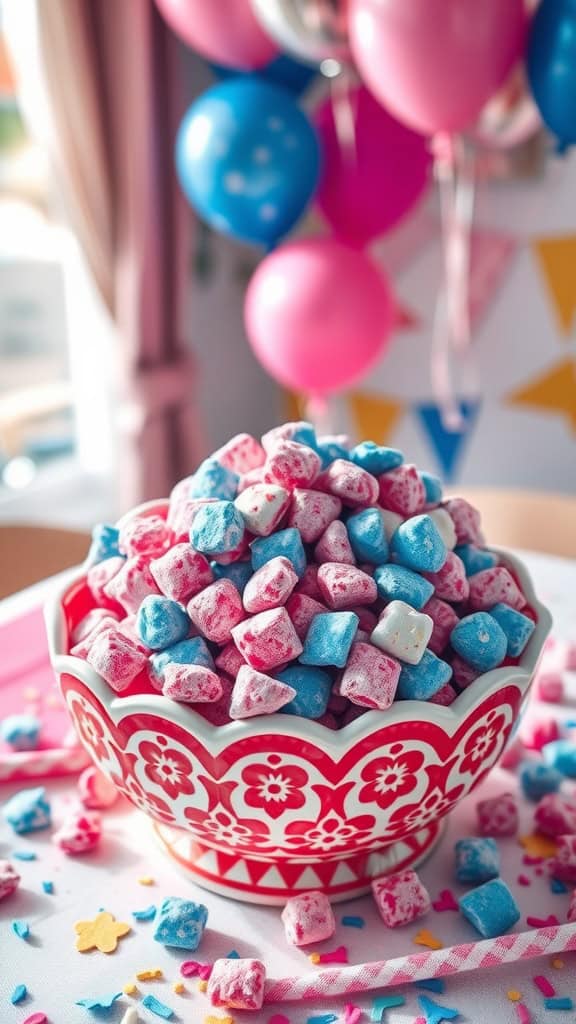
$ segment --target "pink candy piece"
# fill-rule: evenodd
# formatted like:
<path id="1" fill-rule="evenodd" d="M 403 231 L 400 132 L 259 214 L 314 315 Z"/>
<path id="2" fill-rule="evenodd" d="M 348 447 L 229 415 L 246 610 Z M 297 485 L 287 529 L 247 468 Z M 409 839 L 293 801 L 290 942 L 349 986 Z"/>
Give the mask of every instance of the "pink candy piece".
<path id="1" fill-rule="evenodd" d="M 284 488 L 274 484 L 254 483 L 243 490 L 235 500 L 236 507 L 243 517 L 247 529 L 255 536 L 269 536 L 277 527 L 287 512 L 290 502 L 290 493 Z"/>
<path id="2" fill-rule="evenodd" d="M 576 890 L 574 890 L 571 895 L 568 909 L 567 914 L 567 921 L 572 922 L 576 921 Z"/>
<path id="3" fill-rule="evenodd" d="M 231 640 L 220 652 L 215 659 L 215 664 L 221 671 L 234 678 L 235 678 L 240 667 L 246 663 L 243 657 L 234 643 Z"/>
<path id="4" fill-rule="evenodd" d="M 69 855 L 80 855 L 94 850 L 100 841 L 102 833 L 100 816 L 95 813 L 79 811 L 71 813 L 61 826 L 52 836 L 52 841 L 64 852 Z"/>
<path id="5" fill-rule="evenodd" d="M 564 668 L 569 671 L 576 671 L 576 644 L 567 644 L 564 651 Z"/>
<path id="6" fill-rule="evenodd" d="M 105 604 L 108 594 L 105 588 L 125 565 L 125 560 L 119 556 L 106 559 L 90 567 L 87 574 L 87 584 L 95 600 L 100 604 Z"/>
<path id="7" fill-rule="evenodd" d="M 433 595 L 422 609 L 423 613 L 431 617 L 434 624 L 432 634 L 428 642 L 429 649 L 440 658 L 448 645 L 452 630 L 459 620 L 457 614 L 451 606 Z"/>
<path id="8" fill-rule="evenodd" d="M 292 421 L 280 425 L 269 430 L 261 438 L 262 446 L 267 454 L 271 452 L 279 442 L 287 440 L 293 440 L 298 433 L 302 436 L 301 431 L 309 429 L 309 425 L 304 421 Z"/>
<path id="9" fill-rule="evenodd" d="M 91 631 L 70 649 L 70 654 L 75 657 L 85 658 L 93 645 L 97 637 L 111 631 L 118 631 L 124 633 L 118 620 L 113 616 L 106 615 L 96 622 Z"/>
<path id="10" fill-rule="evenodd" d="M 9 861 L 5 860 L 0 860 L 0 901 L 8 897 L 14 893 L 18 887 L 21 880 L 20 876 Z"/>
<path id="11" fill-rule="evenodd" d="M 171 531 L 164 519 L 158 515 L 150 515 L 148 516 L 135 516 L 125 521 L 120 528 L 118 546 L 121 553 L 129 557 L 140 555 L 148 555 L 148 557 L 158 557 L 164 553 L 170 545 L 172 541 Z"/>
<path id="12" fill-rule="evenodd" d="M 237 547 L 226 552 L 211 555 L 212 560 L 221 565 L 227 565 L 244 559 L 248 552 L 250 539 L 250 535 L 245 532 Z"/>
<path id="13" fill-rule="evenodd" d="M 425 489 L 416 466 L 409 464 L 404 464 L 379 476 L 379 501 L 384 508 L 403 516 L 410 517 L 422 511 L 425 505 Z"/>
<path id="14" fill-rule="evenodd" d="M 563 678 L 560 672 L 551 671 L 539 673 L 536 679 L 536 691 L 538 698 L 542 701 L 550 703 L 562 703 L 564 696 L 564 687 Z"/>
<path id="15" fill-rule="evenodd" d="M 516 737 L 505 749 L 499 761 L 499 766 L 507 770 L 514 770 L 526 756 L 526 749 L 524 744 L 520 738 Z"/>
<path id="16" fill-rule="evenodd" d="M 452 551 L 449 551 L 445 562 L 441 569 L 435 573 L 422 573 L 435 587 L 435 597 L 448 601 L 457 602 L 467 600 L 469 593 L 469 583 L 463 561 Z"/>
<path id="17" fill-rule="evenodd" d="M 216 581 L 196 595 L 188 602 L 187 609 L 189 616 L 202 635 L 211 641 L 222 644 L 230 639 L 232 630 L 245 616 L 241 598 L 235 586 L 228 579 L 224 578 Z"/>
<path id="18" fill-rule="evenodd" d="M 141 651 L 135 643 L 118 631 L 111 630 L 97 637 L 87 654 L 86 659 L 91 666 L 109 685 L 116 692 L 120 693 L 127 689 L 135 678 L 145 667 L 147 663 L 146 655 Z"/>
<path id="19" fill-rule="evenodd" d="M 518 807 L 515 797 L 510 793 L 504 793 L 497 797 L 478 802 L 476 806 L 478 821 L 478 829 L 480 834 L 484 836 L 513 836 L 517 834 L 518 828 Z"/>
<path id="20" fill-rule="evenodd" d="M 491 568 L 480 571 L 469 578 L 469 595 L 470 607 L 475 610 L 488 610 L 498 603 L 503 603 L 517 610 L 521 609 L 526 605 L 526 601 L 510 573 L 504 566 L 496 566 Z"/>
<path id="21" fill-rule="evenodd" d="M 160 557 L 150 562 L 150 572 L 161 592 L 172 600 L 184 602 L 209 585 L 214 579 L 213 573 L 209 563 L 203 554 L 196 552 L 188 543 L 184 542 L 175 545 Z"/>
<path id="22" fill-rule="evenodd" d="M 70 639 L 72 644 L 76 644 L 89 636 L 95 628 L 99 626 L 102 621 L 112 622 L 118 618 L 115 613 L 105 608 L 94 608 L 86 614 L 74 628 L 71 632 Z"/>
<path id="23" fill-rule="evenodd" d="M 284 925 L 286 940 L 292 945 L 301 946 L 319 942 L 329 938 L 334 934 L 336 927 L 334 916 L 331 905 L 326 895 L 319 891 L 311 891 L 289 898 L 282 912 L 281 918 Z"/>
<path id="24" fill-rule="evenodd" d="M 128 613 L 136 613 L 143 599 L 150 594 L 158 594 L 160 591 L 150 571 L 148 556 L 140 555 L 126 560 L 120 569 L 105 586 L 104 593 L 123 606 Z"/>
<path id="25" fill-rule="evenodd" d="M 212 703 L 218 701 L 222 695 L 223 691 L 222 685 L 217 674 L 205 666 L 194 664 L 180 664 L 170 661 L 163 670 L 162 693 L 166 696 L 178 701 L 186 703 Z"/>
<path id="26" fill-rule="evenodd" d="M 346 666 L 343 671 L 339 685 L 339 693 L 355 704 L 369 708 L 387 709 L 393 702 L 401 669 L 400 663 L 369 643 L 355 642 L 351 648 Z"/>
<path id="27" fill-rule="evenodd" d="M 560 732 L 558 722 L 554 719 L 550 718 L 548 719 L 541 719 L 535 722 L 528 729 L 524 730 L 523 740 L 526 747 L 533 750 L 540 751 L 546 744 L 554 741 L 560 738 Z"/>
<path id="28" fill-rule="evenodd" d="M 342 504 L 339 498 L 333 495 L 314 490 L 296 488 L 292 496 L 292 502 L 288 519 L 288 526 L 297 528 L 301 534 L 302 540 L 306 543 L 312 543 L 319 539 L 323 532 L 332 522 L 337 520 L 342 510 Z"/>
<path id="29" fill-rule="evenodd" d="M 256 959 L 240 958 L 219 959 L 214 962 L 208 983 L 207 994 L 213 1006 L 244 1010 L 258 1010 L 262 1007 L 264 996 L 264 986 L 266 977 L 265 968 L 262 962 Z"/>
<path id="30" fill-rule="evenodd" d="M 296 690 L 284 683 L 254 669 L 247 665 L 243 665 L 237 675 L 230 707 L 230 718 L 235 719 L 243 719 L 262 714 L 270 714 L 277 711 L 296 697 Z"/>
<path id="31" fill-rule="evenodd" d="M 80 799 L 85 808 L 92 810 L 98 810 L 107 808 L 113 805 L 118 797 L 118 791 L 112 782 L 94 765 L 90 765 L 79 775 L 77 786 Z"/>
<path id="32" fill-rule="evenodd" d="M 244 474 L 263 465 L 267 456 L 260 443 L 251 435 L 247 433 L 239 433 L 233 437 L 214 453 L 214 458 L 223 466 L 238 474 Z"/>
<path id="33" fill-rule="evenodd" d="M 313 619 L 317 614 L 326 612 L 326 606 L 313 598 L 301 593 L 293 593 L 288 599 L 285 606 L 297 634 L 301 641 L 303 642 Z"/>
<path id="34" fill-rule="evenodd" d="M 302 653 L 303 647 L 285 608 L 278 608 L 262 612 L 236 625 L 232 630 L 232 638 L 248 664 L 253 668 L 265 671 L 297 658 Z"/>
<path id="35" fill-rule="evenodd" d="M 147 656 L 151 654 L 151 649 L 146 646 L 141 640 L 137 624 L 137 617 L 134 613 L 124 617 L 117 625 L 118 632 L 127 637 L 134 642 L 139 650 Z"/>
<path id="36" fill-rule="evenodd" d="M 554 837 L 569 834 L 576 834 L 576 802 L 558 793 L 549 793 L 540 799 L 534 813 L 534 820 L 537 830 L 545 835 Z"/>
<path id="37" fill-rule="evenodd" d="M 294 441 L 286 440 L 277 443 L 269 453 L 263 471 L 263 480 L 267 483 L 275 483 L 290 490 L 297 488 L 308 488 L 314 481 L 320 472 L 322 463 L 320 457 L 313 449 Z"/>
<path id="38" fill-rule="evenodd" d="M 558 879 L 572 884 L 576 883 L 576 834 L 569 834 L 556 837 L 556 856 L 549 861 L 549 868 L 551 876 Z"/>
<path id="39" fill-rule="evenodd" d="M 445 501 L 444 506 L 449 513 L 455 525 L 457 544 L 472 544 L 478 546 L 483 546 L 485 541 L 480 524 L 480 513 L 465 499 L 458 497 Z"/>
<path id="40" fill-rule="evenodd" d="M 428 912 L 431 906 L 430 896 L 414 870 L 408 869 L 392 875 L 380 877 L 373 880 L 372 885 L 372 891 L 380 916 L 387 927 L 392 928 L 407 924 L 419 918 Z"/>
<path id="41" fill-rule="evenodd" d="M 377 598 L 377 589 L 375 580 L 354 566 L 332 562 L 321 565 L 318 574 L 318 585 L 323 598 L 328 607 L 335 610 L 347 609 L 355 605 L 371 605 Z"/>
<path id="42" fill-rule="evenodd" d="M 440 706 L 448 706 L 452 704 L 456 698 L 457 694 L 453 687 L 449 683 L 445 683 L 438 691 L 428 698 L 428 702 Z"/>
<path id="43" fill-rule="evenodd" d="M 318 478 L 316 482 L 317 488 L 339 497 L 346 506 L 354 507 L 368 505 L 373 505 L 377 502 L 379 490 L 376 478 L 362 468 L 342 459 L 336 459 L 330 465 Z"/>
<path id="44" fill-rule="evenodd" d="M 282 555 L 269 560 L 260 569 L 256 571 L 246 585 L 242 599 L 244 607 L 248 612 L 255 613 L 284 605 L 289 597 L 298 581 L 298 577 L 291 562 Z"/>
<path id="45" fill-rule="evenodd" d="M 314 550 L 314 557 L 318 563 L 336 562 L 351 565 L 356 565 L 356 559 L 353 553 L 345 525 L 339 520 L 335 520 L 327 526 L 317 543 Z"/>

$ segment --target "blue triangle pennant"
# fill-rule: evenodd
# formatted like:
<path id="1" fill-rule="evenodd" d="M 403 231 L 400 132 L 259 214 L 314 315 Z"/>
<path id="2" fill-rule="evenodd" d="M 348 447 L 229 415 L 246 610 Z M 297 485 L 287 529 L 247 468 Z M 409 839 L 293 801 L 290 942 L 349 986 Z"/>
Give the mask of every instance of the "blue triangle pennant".
<path id="1" fill-rule="evenodd" d="M 480 401 L 460 401 L 459 406 L 464 424 L 462 430 L 454 431 L 447 430 L 442 421 L 441 411 L 437 405 L 431 403 L 415 404 L 415 410 L 419 417 L 427 435 L 433 446 L 437 460 L 441 468 L 444 479 L 448 482 L 454 479 L 458 463 L 463 453 L 464 443 L 470 434 L 476 420 L 480 405 Z"/>

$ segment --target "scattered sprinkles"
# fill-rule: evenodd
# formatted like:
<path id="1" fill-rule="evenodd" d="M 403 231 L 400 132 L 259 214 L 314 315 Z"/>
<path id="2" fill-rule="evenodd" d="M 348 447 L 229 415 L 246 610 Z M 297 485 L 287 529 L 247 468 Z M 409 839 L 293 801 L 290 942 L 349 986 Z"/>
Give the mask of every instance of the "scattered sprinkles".
<path id="1" fill-rule="evenodd" d="M 421 929 L 412 939 L 413 943 L 422 946 L 435 950 L 444 948 L 442 942 L 427 929 Z"/>
<path id="2" fill-rule="evenodd" d="M 417 987 L 420 988 L 437 993 L 443 993 L 445 989 L 445 983 L 443 978 L 431 978 L 430 979 L 422 980 L 416 982 Z"/>
<path id="3" fill-rule="evenodd" d="M 20 920 L 13 920 L 11 925 L 14 933 L 20 938 L 24 940 L 28 939 L 30 932 L 30 928 L 27 922 Z"/>
<path id="4" fill-rule="evenodd" d="M 350 927 L 359 929 L 363 929 L 366 923 L 363 917 L 359 916 L 352 916 L 347 915 L 341 918 L 342 925 L 346 927 Z"/>
<path id="5" fill-rule="evenodd" d="M 138 884 L 145 886 L 151 886 L 155 884 L 154 879 L 150 876 L 143 876 L 138 879 Z"/>
<path id="6" fill-rule="evenodd" d="M 130 982 L 123 986 L 123 990 L 124 994 L 131 996 L 138 994 L 138 988 L 134 982 Z"/>
<path id="7" fill-rule="evenodd" d="M 568 887 L 564 882 L 559 879 L 555 878 L 551 878 L 549 887 L 553 894 L 564 894 L 568 891 Z"/>
<path id="8" fill-rule="evenodd" d="M 10 1000 L 13 1005 L 17 1005 L 25 999 L 27 995 L 27 988 L 25 984 L 18 984 L 14 989 L 11 995 Z"/>
<path id="9" fill-rule="evenodd" d="M 526 1006 L 522 1003 L 516 1003 L 516 1011 L 519 1023 L 520 1024 L 531 1024 L 531 1016 Z"/>
<path id="10" fill-rule="evenodd" d="M 188 977 L 197 976 L 204 981 L 209 979 L 212 969 L 212 965 L 191 960 L 189 961 L 184 961 L 180 966 L 180 972 L 183 977 Z"/>
<path id="11" fill-rule="evenodd" d="M 524 874 L 520 874 L 517 879 L 517 883 L 522 886 L 526 887 L 531 885 L 531 880 L 528 876 Z"/>
<path id="12" fill-rule="evenodd" d="M 556 915 L 550 915 L 546 918 L 539 918 L 529 915 L 526 919 L 528 926 L 535 928 L 539 928 L 559 925 L 559 921 Z"/>
<path id="13" fill-rule="evenodd" d="M 48 1019 L 45 1013 L 41 1012 L 35 1012 L 24 1020 L 21 1024 L 48 1024 Z"/>
<path id="14" fill-rule="evenodd" d="M 156 915 L 156 905 L 152 905 L 142 910 L 138 910 L 132 911 L 132 915 L 136 920 L 141 921 L 149 921 L 154 919 Z"/>
<path id="15" fill-rule="evenodd" d="M 546 998 L 544 1001 L 545 1008 L 551 1010 L 572 1010 L 574 1005 L 572 999 L 569 997 L 554 997 L 552 998 Z"/>
<path id="16" fill-rule="evenodd" d="M 322 953 L 315 952 L 309 955 L 310 961 L 314 964 L 320 964 L 339 963 L 346 964 L 349 962 L 348 957 L 348 949 L 344 946 L 339 946 L 335 950 Z"/>
<path id="17" fill-rule="evenodd" d="M 76 1005 L 82 1006 L 91 1011 L 98 1011 L 110 1009 L 116 1001 L 121 997 L 122 993 L 120 992 L 93 998 L 88 997 L 76 1001 Z"/>
<path id="18" fill-rule="evenodd" d="M 336 1015 L 329 1013 L 326 1014 L 311 1016 L 306 1019 L 306 1024 L 333 1024 L 337 1019 Z"/>
<path id="19" fill-rule="evenodd" d="M 425 996 L 418 996 L 418 1003 L 421 1010 L 425 1013 L 426 1024 L 441 1024 L 441 1022 L 451 1020 L 459 1016 L 459 1011 L 454 1008 L 444 1007 Z"/>
<path id="20" fill-rule="evenodd" d="M 451 890 L 445 889 L 440 892 L 439 896 L 432 904 L 433 909 L 437 912 L 453 911 L 458 912 L 459 908 L 455 897 Z"/>
<path id="21" fill-rule="evenodd" d="M 231 1016 L 219 1017 L 212 1015 L 204 1017 L 204 1024 L 235 1024 L 234 1020 Z"/>
<path id="22" fill-rule="evenodd" d="M 347 1003 L 344 1008 L 344 1024 L 357 1024 L 362 1016 L 363 1012 L 361 1008 L 353 1004 Z M 270 1020 L 267 1024 L 271 1024 Z"/>
<path id="23" fill-rule="evenodd" d="M 519 837 L 518 841 L 528 854 L 539 858 L 546 859 L 555 855 L 557 848 L 556 842 L 552 839 L 539 833 L 535 833 Z"/>
<path id="24" fill-rule="evenodd" d="M 565 965 L 563 960 L 559 958 L 553 958 L 551 961 L 551 967 L 557 970 L 563 969 Z"/>
<path id="25" fill-rule="evenodd" d="M 281 1014 L 274 1014 L 268 1019 L 268 1024 L 290 1024 L 289 1019 L 285 1015 Z"/>
<path id="26" fill-rule="evenodd" d="M 17 860 L 25 862 L 26 861 L 35 861 L 37 858 L 37 854 L 32 850 L 24 849 L 19 850 L 12 851 L 12 857 Z"/>
<path id="27" fill-rule="evenodd" d="M 510 1001 L 515 1002 L 519 1002 L 522 997 L 519 991 L 514 989 L 510 989 L 507 993 L 507 997 Z"/>
<path id="28" fill-rule="evenodd" d="M 556 993 L 554 987 L 548 979 L 542 976 L 535 976 L 532 980 L 541 993 L 546 997 L 553 997 Z"/>
<path id="29" fill-rule="evenodd" d="M 103 953 L 110 953 L 116 950 L 119 939 L 128 934 L 131 930 L 130 925 L 116 921 L 110 912 L 101 912 L 92 920 L 76 922 L 74 927 L 78 937 L 76 941 L 76 949 L 82 953 L 96 948 Z"/>
<path id="30" fill-rule="evenodd" d="M 170 1020 L 174 1016 L 174 1011 L 168 1006 L 152 995 L 146 995 L 142 1001 L 142 1005 L 158 1016 L 166 1020 Z"/>
<path id="31" fill-rule="evenodd" d="M 402 996 L 382 996 L 373 1001 L 370 1014 L 370 1020 L 373 1022 L 381 1022 L 385 1011 L 396 1007 L 405 1005 L 405 998 Z"/>
<path id="32" fill-rule="evenodd" d="M 42 889 L 45 894 L 54 894 L 54 883 L 49 880 L 45 880 L 41 882 L 42 886 Z"/>
<path id="33" fill-rule="evenodd" d="M 239 959 L 240 957 L 239 953 L 234 949 L 227 954 L 226 958 L 229 959 Z"/>
<path id="34" fill-rule="evenodd" d="M 143 981 L 158 980 L 163 978 L 163 971 L 158 968 L 154 969 L 146 969 L 136 973 L 136 977 L 138 981 Z"/>
<path id="35" fill-rule="evenodd" d="M 183 994 L 186 990 L 185 985 L 180 981 L 175 981 L 172 985 L 172 991 L 176 994 Z"/>

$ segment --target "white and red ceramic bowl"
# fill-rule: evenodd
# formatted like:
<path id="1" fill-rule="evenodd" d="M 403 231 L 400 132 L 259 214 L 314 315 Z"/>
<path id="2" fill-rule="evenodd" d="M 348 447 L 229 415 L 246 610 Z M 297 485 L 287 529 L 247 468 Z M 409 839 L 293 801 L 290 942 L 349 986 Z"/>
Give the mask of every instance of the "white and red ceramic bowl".
<path id="1" fill-rule="evenodd" d="M 551 621 L 549 613 L 536 599 L 528 573 L 518 558 L 499 552 L 501 560 L 513 571 L 537 617 L 536 629 L 519 663 L 483 674 L 448 707 L 413 701 L 396 702 L 387 712 L 371 711 L 336 732 L 313 721 L 279 714 L 214 727 L 189 707 L 148 691 L 118 698 L 87 662 L 67 654 L 69 632 L 94 604 L 82 574 L 54 598 L 46 611 L 52 661 L 76 729 L 93 760 L 129 800 L 153 819 L 157 834 L 175 859 L 204 887 L 245 901 L 274 904 L 306 889 L 322 889 L 334 900 L 347 899 L 366 891 L 373 876 L 418 863 L 440 835 L 443 817 L 477 785 L 499 758 L 520 716 Z"/>

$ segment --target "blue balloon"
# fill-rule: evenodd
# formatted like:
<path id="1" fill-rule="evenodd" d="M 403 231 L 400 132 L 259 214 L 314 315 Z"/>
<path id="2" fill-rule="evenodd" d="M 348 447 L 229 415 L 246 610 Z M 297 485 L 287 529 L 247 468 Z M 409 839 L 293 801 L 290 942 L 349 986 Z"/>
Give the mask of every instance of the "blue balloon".
<path id="1" fill-rule="evenodd" d="M 176 166 L 181 185 L 189 201 L 209 224 L 220 232 L 245 241 L 261 243 L 270 248 L 294 226 L 312 197 L 318 184 L 320 169 L 320 147 L 314 128 L 288 91 L 254 76 L 243 76 L 224 81 L 209 89 L 190 107 L 181 124 L 176 141 Z"/>
<path id="2" fill-rule="evenodd" d="M 576 0 L 543 0 L 534 16 L 530 34 L 527 58 L 528 78 L 534 98 L 546 125 L 558 137 L 558 151 L 563 152 L 576 141 Z"/>
<path id="3" fill-rule="evenodd" d="M 310 65 L 303 64 L 284 54 L 282 54 L 267 65 L 261 68 L 256 72 L 246 72 L 225 67 L 212 63 L 208 65 L 217 78 L 224 80 L 237 75 L 255 74 L 265 80 L 284 87 L 295 95 L 301 95 L 317 75 L 317 68 Z"/>

